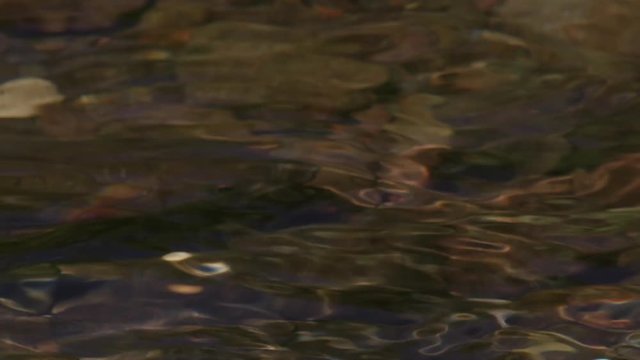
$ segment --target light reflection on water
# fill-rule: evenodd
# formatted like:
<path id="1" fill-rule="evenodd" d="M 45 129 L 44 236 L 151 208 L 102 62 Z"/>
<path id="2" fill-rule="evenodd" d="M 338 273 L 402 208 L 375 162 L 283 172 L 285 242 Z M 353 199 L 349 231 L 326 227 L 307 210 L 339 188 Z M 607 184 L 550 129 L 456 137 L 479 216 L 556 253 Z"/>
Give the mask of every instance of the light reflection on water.
<path id="1" fill-rule="evenodd" d="M 350 359 L 531 360 L 636 359 L 640 357 L 640 268 L 637 264 L 640 157 L 637 69 L 638 4 L 606 0 L 538 2 L 526 0 L 334 1 L 129 1 L 99 0 L 51 2 L 0 0 L 0 323 L 0 355 L 9 359 Z"/>

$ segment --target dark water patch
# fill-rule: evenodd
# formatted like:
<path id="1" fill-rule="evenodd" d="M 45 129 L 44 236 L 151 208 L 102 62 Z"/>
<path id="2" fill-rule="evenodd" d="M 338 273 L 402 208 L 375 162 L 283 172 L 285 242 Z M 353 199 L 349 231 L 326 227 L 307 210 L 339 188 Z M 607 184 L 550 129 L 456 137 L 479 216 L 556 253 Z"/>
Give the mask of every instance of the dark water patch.
<path id="1" fill-rule="evenodd" d="M 33 1 L 6 1 L 2 3 L 4 15 L 0 19 L 0 27 L 6 33 L 16 37 L 35 38 L 40 38 L 44 36 L 75 36 L 98 35 L 108 35 L 114 32 L 128 28 L 136 24 L 142 15 L 154 6 L 158 0 L 150 0 L 138 1 L 140 5 L 129 9 L 125 6 L 122 12 L 114 14 L 102 14 L 100 7 L 93 9 L 91 2 L 99 3 L 99 1 L 91 0 L 84 3 L 75 1 L 59 4 L 48 4 L 48 8 L 38 9 L 38 4 Z M 82 12 L 74 13 L 77 8 L 87 6 Z M 91 18 L 96 22 L 91 24 L 91 20 L 83 19 L 83 16 Z M 112 18 L 101 19 L 100 16 L 112 16 Z M 61 20 L 64 24 L 58 24 Z M 121 5 L 116 3 L 116 7 Z M 47 19 L 50 15 L 52 19 Z"/>

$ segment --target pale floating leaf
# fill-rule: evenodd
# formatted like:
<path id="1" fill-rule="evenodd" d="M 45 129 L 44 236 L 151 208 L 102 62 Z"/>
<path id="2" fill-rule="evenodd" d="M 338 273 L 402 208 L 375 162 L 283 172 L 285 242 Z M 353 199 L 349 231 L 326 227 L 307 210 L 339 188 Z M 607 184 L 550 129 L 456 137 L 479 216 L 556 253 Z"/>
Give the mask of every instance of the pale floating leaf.
<path id="1" fill-rule="evenodd" d="M 38 78 L 20 78 L 3 83 L 0 87 L 0 118 L 25 118 L 32 117 L 38 114 L 38 108 L 43 105 L 62 101 L 64 98 L 53 83 L 47 80 Z"/>
<path id="2" fill-rule="evenodd" d="M 173 252 L 163 255 L 162 259 L 169 262 L 177 262 L 182 261 L 188 259 L 192 257 L 192 254 L 191 254 L 187 252 Z"/>

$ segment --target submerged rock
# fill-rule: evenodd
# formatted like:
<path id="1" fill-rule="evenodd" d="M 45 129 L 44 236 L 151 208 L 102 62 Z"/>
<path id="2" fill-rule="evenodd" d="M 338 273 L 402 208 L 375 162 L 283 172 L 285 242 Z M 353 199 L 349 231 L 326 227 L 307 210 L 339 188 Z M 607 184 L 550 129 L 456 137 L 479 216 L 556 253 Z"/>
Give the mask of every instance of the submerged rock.
<path id="1" fill-rule="evenodd" d="M 269 103 L 273 106 L 288 107 L 305 107 L 342 110 L 360 107 L 373 100 L 372 94 L 366 91 L 387 82 L 389 76 L 386 67 L 344 57 L 322 55 L 314 52 L 301 35 L 279 27 L 228 22 L 215 24 L 200 28 L 194 35 L 192 40 L 178 59 L 178 76 L 185 85 L 187 99 L 192 102 L 237 106 L 249 106 Z"/>

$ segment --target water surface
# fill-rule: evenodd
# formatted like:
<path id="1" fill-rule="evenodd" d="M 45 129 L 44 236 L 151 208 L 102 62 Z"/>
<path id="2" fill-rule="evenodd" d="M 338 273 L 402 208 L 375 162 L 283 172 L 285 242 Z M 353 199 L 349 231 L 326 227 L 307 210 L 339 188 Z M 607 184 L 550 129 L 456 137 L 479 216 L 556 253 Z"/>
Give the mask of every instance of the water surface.
<path id="1" fill-rule="evenodd" d="M 0 356 L 9 359 L 322 359 L 555 360 L 636 359 L 640 357 L 640 209 L 639 64 L 640 6 L 629 0 L 421 0 L 304 1 L 286 0 L 72 0 L 54 1 L 0 0 Z"/>

